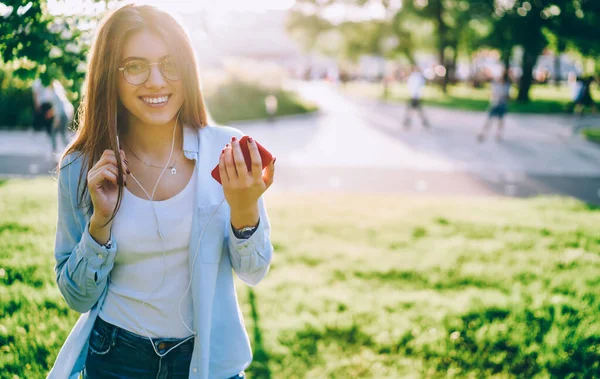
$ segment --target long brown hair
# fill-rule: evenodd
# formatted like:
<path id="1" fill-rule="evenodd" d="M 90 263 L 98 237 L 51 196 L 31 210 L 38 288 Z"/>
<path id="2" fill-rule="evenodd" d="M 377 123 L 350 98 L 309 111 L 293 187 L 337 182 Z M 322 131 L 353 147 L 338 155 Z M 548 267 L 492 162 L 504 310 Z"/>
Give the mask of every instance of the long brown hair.
<path id="1" fill-rule="evenodd" d="M 182 125 L 200 128 L 207 125 L 207 115 L 200 88 L 200 82 L 196 59 L 187 34 L 183 27 L 169 14 L 152 6 L 129 4 L 109 13 L 100 23 L 90 50 L 88 70 L 85 81 L 85 89 L 79 109 L 77 120 L 78 127 L 74 138 L 61 157 L 61 162 L 68 154 L 76 152 L 87 160 L 87 165 L 82 164 L 77 189 L 79 207 L 85 207 L 88 214 L 93 211 L 91 202 L 84 204 L 87 193 L 87 173 L 100 158 L 105 149 L 113 149 L 117 159 L 118 177 L 122 178 L 121 160 L 117 145 L 117 132 L 124 130 L 127 126 L 125 109 L 118 99 L 117 84 L 121 54 L 124 44 L 132 34 L 142 30 L 149 30 L 157 34 L 168 44 L 181 71 L 184 91 L 184 101 L 179 117 Z M 117 204 L 109 222 L 114 218 L 120 206 L 123 189 L 123 181 L 118 180 L 119 192 Z M 83 191 L 79 188 L 84 183 Z"/>

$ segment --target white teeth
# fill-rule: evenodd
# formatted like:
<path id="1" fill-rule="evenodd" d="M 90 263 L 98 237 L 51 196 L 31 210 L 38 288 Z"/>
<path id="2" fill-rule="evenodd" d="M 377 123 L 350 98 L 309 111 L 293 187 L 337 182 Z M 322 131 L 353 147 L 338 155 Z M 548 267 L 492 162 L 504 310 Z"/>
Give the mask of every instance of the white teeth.
<path id="1" fill-rule="evenodd" d="M 154 104 L 164 103 L 168 100 L 169 96 L 165 96 L 161 97 L 142 97 L 142 100 L 147 103 Z"/>

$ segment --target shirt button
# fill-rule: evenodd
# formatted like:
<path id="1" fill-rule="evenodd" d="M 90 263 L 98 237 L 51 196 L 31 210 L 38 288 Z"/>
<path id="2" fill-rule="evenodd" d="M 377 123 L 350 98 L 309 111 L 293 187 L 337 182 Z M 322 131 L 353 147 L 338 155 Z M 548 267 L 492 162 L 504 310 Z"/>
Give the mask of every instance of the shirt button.
<path id="1" fill-rule="evenodd" d="M 193 368 L 193 372 L 197 372 L 198 371 L 197 368 Z"/>
<path id="2" fill-rule="evenodd" d="M 101 258 L 102 260 L 103 256 L 102 254 L 98 254 L 97 256 L 100 260 Z"/>

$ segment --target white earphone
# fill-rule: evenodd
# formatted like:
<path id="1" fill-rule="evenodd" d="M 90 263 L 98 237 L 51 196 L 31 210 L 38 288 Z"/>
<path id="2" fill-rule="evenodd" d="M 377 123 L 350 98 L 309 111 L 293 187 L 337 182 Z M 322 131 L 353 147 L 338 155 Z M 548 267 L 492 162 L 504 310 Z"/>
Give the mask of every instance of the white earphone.
<path id="1" fill-rule="evenodd" d="M 192 330 L 183 319 L 181 312 L 181 305 L 192 284 L 195 262 L 203 235 L 206 227 L 225 199 L 224 197 L 219 204 L 208 218 L 201 231 L 192 263 L 192 266 L 189 283 L 180 301 L 178 309 L 180 318 L 185 327 L 193 334 L 186 338 L 162 354 L 158 352 L 154 343 L 147 330 L 139 321 L 139 318 L 136 312 L 136 319 L 139 325 L 142 327 L 150 341 L 154 350 L 158 356 L 163 357 L 167 355 L 170 351 L 193 338 L 197 335 L 197 332 Z M 166 263 L 166 251 L 164 239 L 160 227 L 153 200 L 156 189 L 172 157 L 174 146 L 175 135 L 177 128 L 180 111 L 177 114 L 173 131 L 172 144 L 170 154 L 166 164 L 158 178 L 151 195 L 148 193 L 131 172 L 130 175 L 138 184 L 150 200 L 154 215 L 157 229 L 157 233 L 161 241 L 163 249 L 163 279 L 157 288 L 148 296 L 152 295 L 163 285 L 166 275 L 165 271 Z M 120 151 L 119 137 L 117 133 L 117 143 L 119 151 Z M 147 305 L 144 299 L 141 304 Z"/>

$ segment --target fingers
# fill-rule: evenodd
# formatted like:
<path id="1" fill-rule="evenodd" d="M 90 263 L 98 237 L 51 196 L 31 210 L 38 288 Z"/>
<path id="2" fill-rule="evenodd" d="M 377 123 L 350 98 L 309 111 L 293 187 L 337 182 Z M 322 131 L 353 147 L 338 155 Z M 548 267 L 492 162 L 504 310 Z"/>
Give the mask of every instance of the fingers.
<path id="1" fill-rule="evenodd" d="M 111 183 L 116 186 L 118 183 L 118 174 L 112 171 L 116 169 L 107 165 L 94 171 L 90 171 L 88 174 L 88 187 L 93 187 L 99 184 L 105 180 Z"/>
<path id="2" fill-rule="evenodd" d="M 114 164 L 110 163 L 106 163 L 106 164 L 99 166 L 94 167 L 94 168 L 88 173 L 93 175 L 104 171 L 108 171 L 112 173 L 115 177 L 119 177 L 119 173 L 116 166 Z M 126 187 L 126 175 L 127 174 L 123 173 L 122 177 L 122 181 Z"/>
<path id="3" fill-rule="evenodd" d="M 229 186 L 229 184 L 230 180 L 226 169 L 225 156 L 225 149 L 224 149 L 221 154 L 219 161 L 219 171 L 221 180 L 221 184 L 224 186 Z"/>
<path id="4" fill-rule="evenodd" d="M 109 149 L 106 149 L 99 160 L 90 171 L 88 175 L 94 175 L 107 170 L 112 173 L 115 177 L 119 177 L 117 166 L 118 164 L 117 159 L 113 151 Z M 126 187 L 126 175 L 130 174 L 130 171 L 127 166 L 128 162 L 125 158 L 125 153 L 121 149 L 120 153 L 121 161 L 121 168 L 123 173 L 122 181 Z"/>
<path id="5" fill-rule="evenodd" d="M 274 180 L 275 166 L 276 157 L 274 157 L 270 164 L 266 167 L 264 175 L 262 175 L 262 179 L 264 182 L 267 188 L 272 184 Z"/>
<path id="6" fill-rule="evenodd" d="M 247 142 L 251 160 L 251 174 L 254 182 L 260 182 L 262 175 L 262 159 L 259 152 L 258 147 L 255 141 L 250 137 L 249 137 Z"/>
<path id="7" fill-rule="evenodd" d="M 105 149 L 100 159 L 97 163 L 96 165 L 99 165 L 104 164 L 109 162 L 115 165 L 116 168 L 117 164 L 117 161 L 116 156 L 112 150 L 108 149 Z M 122 170 L 130 174 L 130 172 L 128 169 L 128 162 L 126 158 L 124 150 L 120 150 L 120 154 L 121 160 L 124 164 L 122 166 Z"/>
<path id="8" fill-rule="evenodd" d="M 224 150 L 224 160 L 226 172 L 229 180 L 229 182 L 236 182 L 238 178 L 238 176 L 234 161 L 232 149 L 230 144 L 227 144 Z"/>
<path id="9" fill-rule="evenodd" d="M 240 142 L 234 135 L 231 140 L 231 144 L 227 144 L 221 155 L 219 162 L 219 172 L 221 176 L 221 180 L 224 187 L 234 187 L 242 189 L 257 186 L 264 188 L 263 183 L 267 188 L 273 183 L 275 157 L 272 161 L 266 168 L 263 174 L 262 159 L 256 141 L 249 137 L 246 143 L 248 148 L 251 162 L 251 169 L 249 173 Z"/>
<path id="10" fill-rule="evenodd" d="M 235 166 L 238 177 L 242 182 L 246 182 L 248 178 L 248 171 L 244 157 L 238 140 L 234 135 L 231 140 L 231 144 L 234 161 Z"/>

